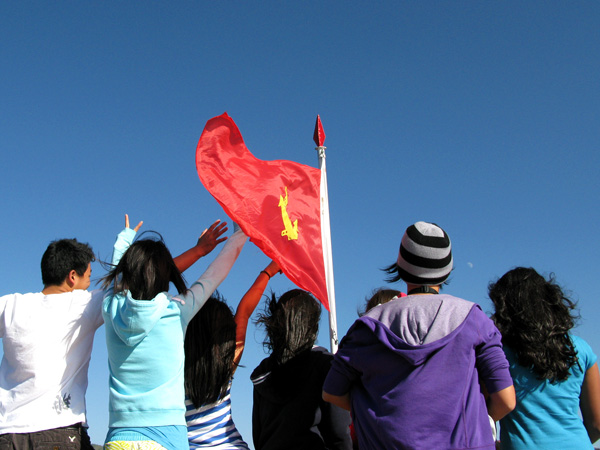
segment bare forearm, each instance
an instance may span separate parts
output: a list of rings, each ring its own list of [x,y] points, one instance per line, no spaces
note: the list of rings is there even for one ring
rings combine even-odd
[[[206,255],[203,251],[201,247],[195,246],[178,256],[173,259],[179,271],[183,272],[190,267],[202,257]]]
[[[339,407],[349,411],[351,410],[351,402],[349,392],[341,396],[333,395],[323,391],[322,396],[323,400],[328,402]]]
[[[498,392],[490,394],[487,403],[488,414],[491,416],[494,421],[498,421],[512,411],[516,405],[516,397],[514,387],[512,385]]]
[[[273,276],[280,272],[278,265],[272,261],[265,269],[260,272],[253,284],[243,297],[240,302],[236,311],[235,317],[236,327],[236,342],[235,363],[239,363],[244,349],[247,326],[249,320],[260,300],[265,290],[268,283]]]
[[[600,438],[600,375],[597,363],[585,372],[580,399],[580,405],[584,424],[591,442],[593,443]]]

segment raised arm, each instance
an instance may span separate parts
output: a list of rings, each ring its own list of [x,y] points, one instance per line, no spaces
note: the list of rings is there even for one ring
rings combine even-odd
[[[112,259],[112,264],[116,266],[127,249],[131,244],[135,235],[142,225],[144,221],[140,221],[136,227],[132,230],[130,226],[128,214],[125,214],[125,229],[118,234],[116,241],[114,245]]]
[[[221,223],[220,220],[216,220],[209,228],[205,229],[199,238],[195,246],[186,251],[173,259],[180,272],[184,272],[199,259],[208,254],[220,243],[226,240],[228,238],[221,236],[228,230],[226,222]]]
[[[197,281],[193,283],[189,289],[185,294],[173,297],[180,300],[182,304],[182,308],[186,311],[185,316],[189,321],[196,314],[228,274],[240,253],[242,248],[248,238],[238,226],[234,224],[235,231],[229,238],[215,259]]]
[[[281,272],[279,266],[273,260],[263,271],[261,271],[253,284],[243,297],[240,302],[236,311],[235,317],[236,327],[236,344],[234,362],[234,368],[240,361],[244,350],[247,327],[248,322],[252,314],[260,300],[269,281],[273,276]]]
[[[586,371],[580,397],[580,406],[583,418],[583,422],[591,442],[593,443],[600,439],[600,374],[597,363],[596,363]]]

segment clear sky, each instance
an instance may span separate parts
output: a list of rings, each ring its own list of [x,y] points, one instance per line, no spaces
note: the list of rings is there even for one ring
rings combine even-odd
[[[207,120],[226,111],[237,122],[248,147],[260,160],[286,159],[317,166],[317,156],[312,139],[315,119],[320,113],[325,130],[339,332],[343,337],[371,289],[385,285],[382,268],[395,260],[405,227],[421,219],[442,225],[452,239],[455,268],[445,292],[477,302],[491,314],[486,285],[516,265],[532,266],[545,275],[552,272],[578,303],[581,319],[575,331],[600,352],[600,308],[595,287],[599,274],[600,57],[599,1],[437,1],[167,2],[64,1],[56,2],[0,1],[0,182],[1,192],[0,293],[41,291],[40,258],[50,240],[72,236],[91,244],[100,259],[109,260],[114,239],[128,213],[133,223],[144,219],[144,230],[159,231],[174,254],[191,247],[205,227],[226,215],[198,180],[195,165],[195,147]],[[264,358],[262,330],[250,326],[245,355],[233,381],[233,417],[245,439],[251,444],[252,369]],[[89,378],[88,407],[91,439],[102,444],[107,428],[107,361],[103,328],[96,335]],[[248,244],[220,291],[233,307],[269,260],[252,244]],[[210,255],[185,273],[189,283],[199,276],[215,255]],[[294,287],[281,275],[270,284],[277,294]],[[326,311],[318,344],[329,346]],[[104,275],[103,267],[94,262],[93,278]]]

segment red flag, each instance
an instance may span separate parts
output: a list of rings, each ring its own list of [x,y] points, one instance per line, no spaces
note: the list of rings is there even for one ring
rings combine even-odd
[[[301,288],[311,292],[329,311],[321,230],[321,171],[316,168],[285,160],[265,161],[255,158],[246,147],[240,132],[233,120],[225,113],[208,121],[198,143],[196,155],[197,172],[202,183],[229,215],[266,255],[276,261],[291,281]]]

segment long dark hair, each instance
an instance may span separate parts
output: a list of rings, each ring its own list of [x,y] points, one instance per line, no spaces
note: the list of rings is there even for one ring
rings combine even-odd
[[[185,344],[185,389],[186,393],[196,408],[206,404],[213,403],[224,396],[235,369],[234,364],[236,341],[236,325],[232,311],[219,294],[215,292],[190,322],[186,331]]]
[[[489,284],[489,296],[496,308],[492,318],[502,335],[503,344],[515,351],[520,366],[531,367],[539,379],[545,379],[551,382],[564,381],[569,377],[569,370],[577,361],[577,355],[569,335],[569,330],[574,327],[577,316],[573,311],[576,305],[565,295],[552,274],[547,280],[531,268],[518,267],[508,272],[494,283]]]
[[[264,325],[266,332],[266,336],[263,344],[270,352],[276,364],[283,364],[303,351],[311,349],[317,339],[321,308],[320,303],[310,294],[303,290],[295,289],[284,293],[278,300],[274,293],[266,306],[264,314],[258,316],[256,323]]]
[[[123,255],[119,262],[102,280],[102,288],[106,290],[114,281],[115,285],[114,292],[117,293],[129,290],[133,298],[140,300],[150,300],[160,293],[168,291],[171,282],[180,294],[188,291],[185,282],[160,234],[154,233],[158,239],[140,239],[133,242]]]

